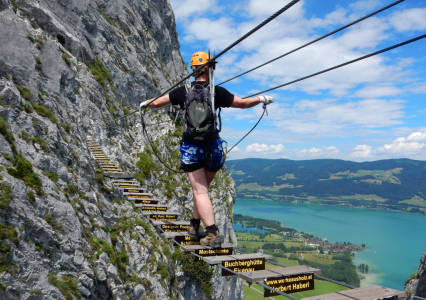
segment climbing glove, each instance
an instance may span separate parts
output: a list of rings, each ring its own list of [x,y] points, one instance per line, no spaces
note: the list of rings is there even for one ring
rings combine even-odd
[[[142,110],[144,108],[148,107],[148,104],[151,102],[148,100],[145,101],[140,103],[140,109]]]
[[[273,102],[274,98],[273,100],[273,97],[265,95],[261,95],[263,96],[259,96],[260,100],[263,104],[267,105]]]

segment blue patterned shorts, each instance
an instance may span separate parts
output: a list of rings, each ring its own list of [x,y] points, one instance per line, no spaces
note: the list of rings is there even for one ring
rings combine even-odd
[[[180,148],[182,169],[186,172],[192,172],[205,167],[207,171],[213,172],[217,172],[223,165],[225,161],[224,149],[223,148],[223,143],[227,143],[221,139],[208,142],[204,144],[196,143],[185,141],[182,142]]]

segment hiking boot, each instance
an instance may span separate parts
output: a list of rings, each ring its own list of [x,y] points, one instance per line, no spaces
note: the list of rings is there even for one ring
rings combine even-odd
[[[191,221],[189,228],[188,226],[187,232],[190,237],[196,237],[194,238],[198,237],[199,227],[200,229],[200,224],[193,224]]]
[[[213,248],[220,248],[221,246],[221,240],[219,231],[217,231],[216,234],[215,234],[211,232],[206,232],[207,234],[204,238],[200,239],[200,244],[201,246],[205,246]]]

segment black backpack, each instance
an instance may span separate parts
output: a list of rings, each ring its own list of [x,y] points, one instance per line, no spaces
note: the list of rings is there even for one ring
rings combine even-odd
[[[185,111],[184,116],[184,123],[183,136],[184,140],[194,141],[198,141],[202,142],[217,139],[220,129],[217,128],[217,123],[216,114],[212,105],[210,91],[209,89],[200,84],[195,84],[189,88],[187,86],[187,93],[184,108]],[[219,109],[219,121],[220,119],[220,107]]]

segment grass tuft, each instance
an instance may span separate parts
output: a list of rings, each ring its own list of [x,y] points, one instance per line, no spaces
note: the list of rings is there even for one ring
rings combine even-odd
[[[8,173],[16,178],[23,180],[26,185],[35,189],[38,195],[43,195],[42,187],[42,183],[40,179],[36,173],[32,170],[32,164],[21,155],[16,153],[14,156],[13,163],[14,168],[7,168]]]
[[[31,102],[31,104],[34,109],[37,113],[38,114],[44,117],[47,117],[53,123],[57,124],[58,122],[56,118],[55,117],[53,112],[47,108],[41,105],[36,104]]]
[[[12,143],[16,140],[15,139],[11,131],[10,127],[7,123],[5,119],[1,116],[0,117],[0,132],[5,138],[9,143],[10,144],[14,144]]]

